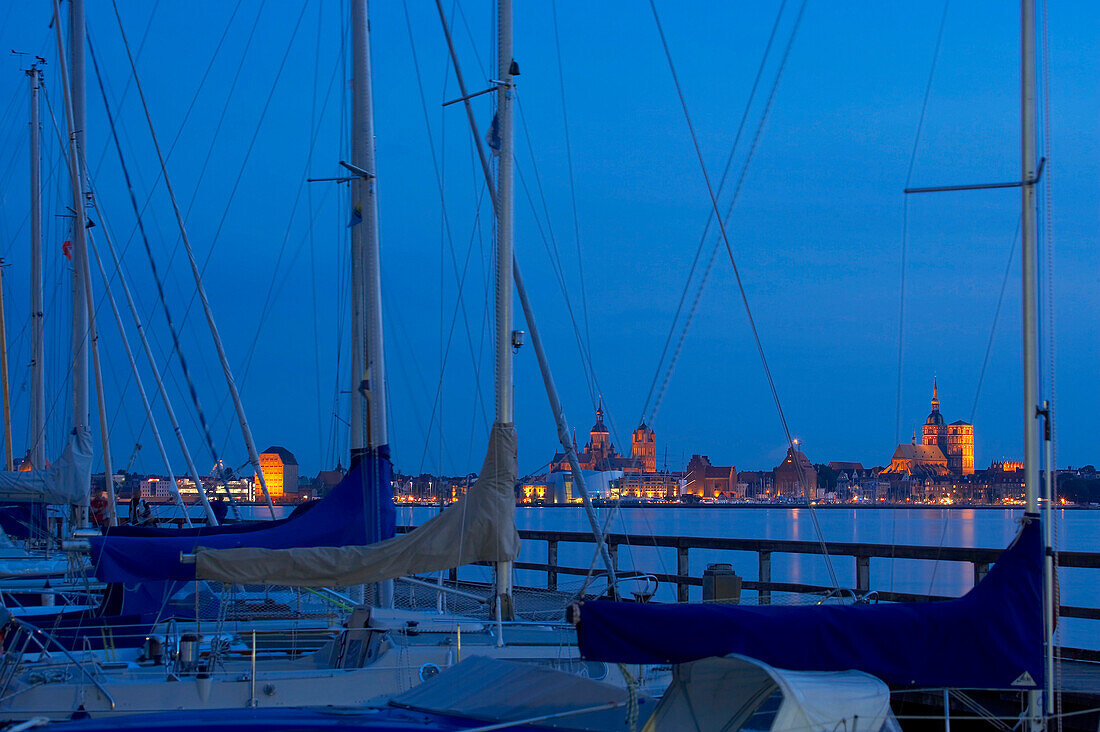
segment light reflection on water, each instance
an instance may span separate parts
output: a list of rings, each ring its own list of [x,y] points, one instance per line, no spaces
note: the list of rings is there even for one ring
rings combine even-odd
[[[1022,509],[967,508],[822,508],[815,510],[826,541],[928,546],[1005,548],[1016,535]],[[608,530],[642,537],[664,535],[816,541],[817,537],[807,508],[781,507],[686,508],[648,507],[615,510]],[[963,595],[973,585],[973,569],[970,563],[879,558],[871,561],[871,589],[949,596]],[[1062,510],[1055,513],[1057,545],[1065,551],[1097,551],[1095,537],[1100,521],[1100,511]],[[590,527],[581,507],[517,508],[516,521],[518,528],[586,532]],[[772,581],[830,585],[829,574],[822,556],[778,554],[772,555]],[[1061,604],[1100,608],[1100,578],[1096,570],[1064,569],[1060,570]],[[623,546],[618,550],[620,569],[675,574],[676,553],[669,547]],[[753,552],[691,550],[689,573],[699,577],[710,562],[729,562],[741,577],[757,579],[757,555]],[[1100,648],[1100,621],[1061,619],[1062,644],[1075,647]],[[594,558],[594,545],[562,543],[559,548],[559,565],[589,568]],[[855,585],[855,559],[850,557],[832,557],[839,584],[847,588]],[[438,508],[399,506],[398,524],[418,524],[438,512]],[[525,541],[519,561],[546,562],[546,542]],[[518,585],[545,586],[545,573],[518,571],[516,579]],[[673,601],[674,588],[662,585],[657,599]],[[484,568],[469,568],[463,576],[488,579]],[[562,575],[559,580],[562,590],[581,579]],[[614,509],[597,509],[601,525]],[[692,588],[692,600],[700,599],[700,588]]]

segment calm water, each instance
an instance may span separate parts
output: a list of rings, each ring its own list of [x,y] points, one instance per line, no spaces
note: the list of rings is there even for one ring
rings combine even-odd
[[[1005,548],[1016,534],[1022,511],[1013,509],[948,509],[824,508],[816,511],[826,541],[939,546]],[[610,518],[609,531],[643,536],[670,535],[816,541],[812,519],[807,508],[656,508],[598,509],[601,524]],[[973,569],[969,563],[940,561],[873,559],[871,563],[871,589],[955,596],[965,593],[973,585]],[[1100,526],[1100,510],[1060,510],[1055,515],[1057,547],[1074,551],[1100,551],[1097,539]],[[517,508],[516,521],[520,529],[589,531],[589,524],[581,507]],[[831,585],[824,557],[772,554],[772,581]],[[1100,570],[1062,568],[1059,573],[1063,605],[1100,607]],[[619,549],[619,567],[625,570],[676,573],[675,550],[624,546]],[[729,562],[741,577],[757,579],[756,553],[694,550],[690,554],[690,574],[700,577],[709,562]],[[1100,621],[1061,619],[1061,643],[1068,646],[1100,649]],[[593,561],[594,545],[560,544],[559,564],[587,568]],[[438,512],[436,508],[403,506],[398,509],[398,524],[419,524]],[[855,559],[839,556],[832,561],[841,586],[855,586]],[[523,544],[520,561],[546,562],[546,543],[531,541]],[[545,585],[545,573],[519,571],[515,580],[522,585]],[[473,566],[463,576],[487,579],[487,569]],[[670,586],[660,588],[658,599],[673,600],[675,590]],[[561,589],[581,579],[559,576]],[[700,588],[692,588],[692,599],[699,599]]]

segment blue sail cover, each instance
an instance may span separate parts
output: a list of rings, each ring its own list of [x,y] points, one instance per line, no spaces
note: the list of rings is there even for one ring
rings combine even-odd
[[[782,669],[819,671],[858,670],[875,675],[893,687],[980,688],[984,689],[1039,688],[1043,682],[1042,547],[1039,517],[1027,515],[1020,533],[981,582],[961,598],[939,602],[838,606],[733,606],[717,604],[667,605],[600,601],[584,602],[575,617],[581,654],[591,661],[634,663],[680,663],[738,652]]]
[[[392,499],[391,477],[392,471],[388,447],[382,445],[375,454],[365,456],[329,494],[305,510],[297,510],[289,517],[280,521],[258,522],[237,526],[202,527],[177,530],[128,528],[111,530],[106,536],[91,538],[93,567],[98,580],[110,583],[124,583],[128,586],[159,581],[195,581],[195,565],[181,563],[181,553],[193,553],[196,547],[224,548],[255,547],[278,549],[297,547],[360,545],[377,542],[394,536],[396,515]],[[165,595],[158,589],[154,594]]]

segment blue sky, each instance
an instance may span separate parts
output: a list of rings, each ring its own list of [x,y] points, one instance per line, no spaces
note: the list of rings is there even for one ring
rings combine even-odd
[[[177,140],[168,164],[198,258],[210,260],[204,278],[258,443],[286,445],[310,474],[345,455],[347,403],[347,192],[331,183],[303,184],[304,177],[337,175],[348,148],[343,3],[180,2],[119,3],[161,144]],[[940,3],[853,3],[842,7],[809,1],[727,227],[788,422],[812,459],[887,463],[896,441],[899,295],[905,183],[943,7]],[[557,2],[519,5],[514,22],[522,119],[517,125],[517,165],[532,197],[517,180],[517,248],[570,421],[582,443],[601,393],[617,445],[625,447],[640,415],[711,207],[651,14],[643,3]],[[458,473],[479,467],[492,408],[491,344],[485,308],[493,223],[461,107],[440,107],[457,93],[434,3],[412,3],[380,2],[370,9],[393,449],[399,470]],[[899,438],[905,441],[926,417],[933,375],[938,376],[944,417],[976,423],[977,465],[1021,455],[1018,250],[1013,262],[980,396],[977,387],[1020,210],[1017,190],[915,196],[910,201]],[[1050,7],[1051,176],[1059,465],[1093,462],[1100,419],[1096,327],[1098,131],[1098,9],[1070,2]],[[658,462],[677,469],[695,452],[744,470],[775,466],[785,442],[727,258],[720,250],[656,416]],[[1011,180],[1019,174],[1018,9],[999,1],[950,5],[912,176],[914,186]],[[89,28],[139,201],[150,201],[144,220],[217,451],[235,466],[247,459],[197,302],[183,320],[194,291],[157,166],[111,7],[92,3]],[[721,174],[780,4],[657,3],[711,178]],[[26,448],[28,396],[25,57],[0,58],[0,249],[4,258],[16,454]],[[99,201],[146,316],[193,454],[203,469],[211,463],[165,327],[93,72],[88,65],[89,157]],[[47,345],[51,453],[58,451],[67,426],[67,274],[59,251],[66,234],[56,137],[46,113]],[[141,442],[136,469],[162,471],[106,305],[99,310],[116,466]],[[525,347],[515,361],[521,472],[538,470],[557,445],[533,351]],[[0,5],[0,47],[46,56],[46,90],[58,116],[63,108],[48,3]],[[446,3],[469,87],[484,88],[494,61],[490,2]],[[800,4],[787,3],[733,169],[743,166]],[[586,334],[597,384],[589,386],[551,257],[555,245],[578,328]],[[563,111],[564,93],[578,214],[574,220]],[[474,104],[483,131],[492,116],[488,95]]]

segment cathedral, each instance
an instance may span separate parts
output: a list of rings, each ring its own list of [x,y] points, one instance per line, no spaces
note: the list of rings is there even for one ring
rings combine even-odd
[[[931,411],[922,428],[922,444],[928,446],[937,446],[946,458],[948,471],[955,475],[974,475],[974,427],[970,423],[960,420],[947,424],[940,413],[940,403],[938,397],[938,385],[935,378],[931,403]]]
[[[581,469],[595,471],[618,470],[628,473],[652,473],[656,471],[656,456],[655,433],[644,421],[633,431],[631,455],[626,457],[616,452],[608,430],[603,423],[602,397],[596,410],[596,422],[590,431],[590,439],[581,452],[577,447],[575,434],[573,447]],[[564,452],[557,452],[551,463],[551,471],[567,471],[571,468]]]

